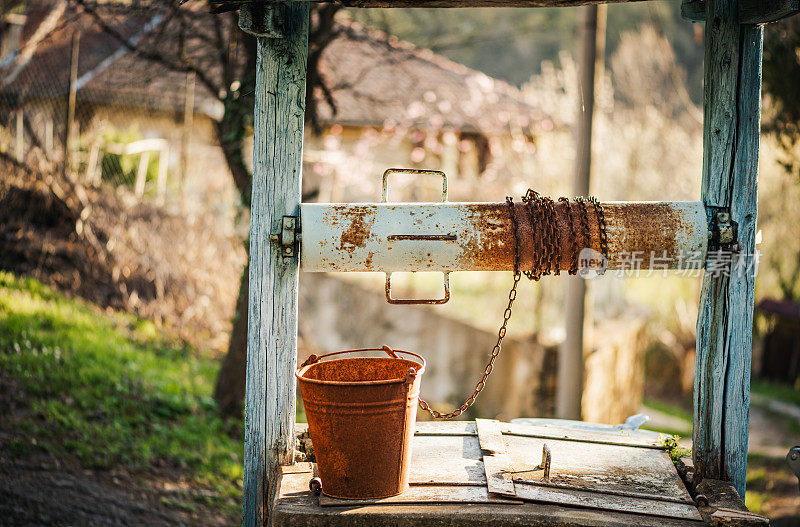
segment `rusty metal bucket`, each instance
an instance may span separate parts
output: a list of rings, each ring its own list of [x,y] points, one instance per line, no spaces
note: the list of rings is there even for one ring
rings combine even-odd
[[[324,494],[335,498],[356,499],[389,497],[399,494],[408,488],[408,480],[412,440],[414,432],[421,378],[425,368],[425,360],[417,354],[385,347],[334,352],[319,356],[312,355],[296,373],[307,417]],[[384,350],[390,357],[368,357],[342,358],[325,361],[320,359],[348,353]],[[405,354],[415,357],[419,362],[402,358],[396,354]]]

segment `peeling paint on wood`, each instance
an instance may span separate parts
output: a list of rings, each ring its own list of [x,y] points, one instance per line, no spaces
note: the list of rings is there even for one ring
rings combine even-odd
[[[283,215],[297,215],[301,194],[301,175],[308,22],[308,3],[292,3],[269,8],[283,10],[282,38],[258,38],[257,47],[254,129],[254,166],[251,209],[247,363],[245,409],[243,507],[243,526],[261,527],[265,523],[275,490],[278,464],[293,463],[294,449],[295,399],[294,373],[296,362],[298,264],[297,258],[283,258],[278,244],[269,243],[269,234],[279,232]]]
[[[702,198],[707,205],[730,207],[732,220],[739,224],[739,241],[742,255],[753,255],[757,212],[757,168],[759,143],[761,68],[763,29],[759,26],[739,25],[737,2],[733,0],[706,0],[706,17],[704,113],[704,152]],[[697,348],[694,395],[694,463],[699,478],[732,479],[740,494],[744,496],[747,446],[754,282],[754,267],[743,266],[729,275],[705,273],[697,326]]]

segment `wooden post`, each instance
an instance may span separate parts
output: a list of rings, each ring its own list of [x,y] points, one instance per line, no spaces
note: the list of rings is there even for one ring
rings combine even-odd
[[[72,35],[70,66],[70,72],[68,88],[64,144],[64,172],[66,176],[71,167],[73,146],[72,142],[74,138],[75,132],[76,90],[76,85],[78,74],[79,45],[80,41],[80,31],[75,30]]]
[[[576,196],[585,196],[589,195],[591,166],[591,140],[595,92],[596,73],[598,62],[602,63],[602,58],[598,58],[598,49],[605,50],[605,6],[588,5],[581,8],[582,12],[580,70],[581,79],[579,107],[577,122],[577,160],[573,191]],[[559,359],[556,403],[558,418],[580,420],[584,369],[583,365],[586,283],[584,279],[578,276],[567,277],[567,288],[565,306],[565,339],[559,351]]]
[[[707,206],[730,207],[731,219],[738,223],[739,256],[734,259],[729,273],[714,273],[708,267],[704,276],[697,328],[697,349],[694,392],[694,462],[699,477],[732,480],[740,495],[744,498],[748,433],[753,304],[755,275],[754,261],[757,208],[757,170],[760,124],[760,99],[763,29],[757,25],[739,25],[737,0],[706,0],[704,108],[704,145],[702,199]]]
[[[283,215],[298,216],[301,196],[301,177],[309,13],[309,3],[301,2],[269,5],[257,4],[243,5],[240,20],[247,19],[255,26],[264,25],[257,42],[254,130],[254,166],[251,210],[247,363],[246,374],[243,526],[262,526],[267,519],[274,495],[278,465],[293,463],[296,387],[294,376],[296,365],[298,270],[298,257],[283,257],[280,245],[269,241],[270,233],[280,233]]]

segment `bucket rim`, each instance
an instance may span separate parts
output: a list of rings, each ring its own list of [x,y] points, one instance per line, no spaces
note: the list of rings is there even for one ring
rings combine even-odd
[[[409,351],[394,349],[388,349],[385,345],[383,348],[363,348],[339,351],[325,354],[318,356],[311,356],[317,359],[310,363],[305,363],[294,373],[297,380],[307,383],[323,385],[344,386],[368,386],[398,384],[404,384],[408,382],[408,376],[401,378],[370,381],[328,381],[316,379],[311,379],[303,376],[312,366],[319,364],[320,360],[326,357],[348,353],[371,351],[384,351],[391,356],[386,359],[396,359],[407,360],[421,366],[416,369],[416,376],[423,374],[426,366],[426,360],[420,355]],[[406,359],[402,359],[396,356],[392,357],[390,351],[396,353],[401,353],[409,355],[419,359],[420,363]],[[333,359],[336,360],[345,360],[356,359],[356,357],[351,358]],[[369,357],[374,358],[384,359],[384,357]]]

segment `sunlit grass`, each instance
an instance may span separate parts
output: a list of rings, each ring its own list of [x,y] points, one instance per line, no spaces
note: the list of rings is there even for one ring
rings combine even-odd
[[[14,431],[8,450],[22,456],[32,449],[41,449],[63,459],[74,459],[86,468],[140,470],[155,466],[168,466],[184,472],[196,483],[212,490],[213,497],[203,494],[203,500],[215,500],[232,514],[239,509],[242,475],[241,420],[221,419],[211,395],[218,364],[184,344],[164,338],[152,323],[126,314],[104,312],[83,302],[68,299],[32,279],[19,279],[10,274],[0,272],[0,375],[15,381],[17,401],[27,407],[27,416],[12,424]]]

